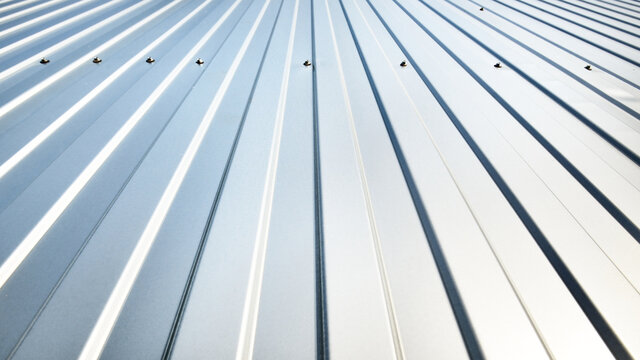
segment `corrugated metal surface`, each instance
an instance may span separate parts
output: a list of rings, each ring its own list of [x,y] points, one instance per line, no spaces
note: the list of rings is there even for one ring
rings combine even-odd
[[[111,358],[408,359],[541,359],[640,358],[640,2],[636,0],[81,0],[4,0],[0,2],[0,358],[30,359]]]

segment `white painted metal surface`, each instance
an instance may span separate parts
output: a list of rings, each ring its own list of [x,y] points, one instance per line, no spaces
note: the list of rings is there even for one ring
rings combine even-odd
[[[0,2],[0,358],[25,359],[165,358],[262,359],[627,359],[640,358],[640,1],[633,0],[6,0]]]

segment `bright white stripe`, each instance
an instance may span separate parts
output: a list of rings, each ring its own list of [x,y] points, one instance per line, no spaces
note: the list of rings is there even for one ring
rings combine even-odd
[[[208,130],[224,96],[242,60],[271,0],[267,0],[263,6],[250,31],[240,48],[215,95],[213,100],[197,130],[180,161],[136,246],[131,255],[121,275],[87,341],[79,358],[81,360],[95,359],[99,357],[113,327],[151,247],[163,221]]]
[[[123,0],[114,0],[116,1],[111,1],[69,18],[61,22],[14,42],[0,49],[0,54],[6,53],[23,45],[43,36],[53,32],[69,24],[78,20],[89,16],[115,4]],[[9,28],[0,32],[0,37],[2,37],[26,27],[44,20],[49,17],[56,15],[57,12],[67,11],[71,8],[80,5],[84,2],[89,1],[95,1],[93,0],[86,0],[84,1],[75,3],[67,7],[58,10],[54,12],[48,13],[42,16]]]
[[[373,246],[376,257],[377,265],[386,307],[388,320],[395,353],[395,359],[401,360],[405,359],[404,350],[398,324],[395,308],[392,297],[384,258],[382,253],[379,233],[375,219],[375,213],[373,207],[360,146],[359,143],[355,122],[343,68],[336,35],[328,0],[325,0],[325,4],[333,46],[336,57],[336,62],[340,77],[343,95],[348,114],[348,120],[361,182],[363,194],[367,211],[367,215],[372,237]]]
[[[9,5],[3,6],[5,7],[0,8],[0,13],[3,13],[8,11],[14,8],[19,7],[36,1],[38,0],[23,0],[25,1],[20,1],[16,3]],[[13,0],[2,0],[1,2],[0,0],[0,4],[4,4]]]
[[[181,0],[170,3],[161,9],[130,27],[123,32],[94,49],[81,56],[74,62],[12,100],[0,108],[0,116],[2,116],[15,107],[61,78],[73,70],[80,65],[88,61],[87,57],[92,57],[112,46],[126,36],[130,34],[138,29],[180,2]],[[153,0],[144,0],[98,23],[93,25],[74,35],[65,39],[46,49],[41,51],[38,55],[32,56],[1,72],[0,73],[0,81],[25,67],[33,64],[43,55],[50,54],[68,45],[82,37],[105,26],[106,25],[134,11]]]
[[[26,14],[37,11],[37,10],[48,7],[57,3],[64,1],[65,0],[52,0],[45,3],[42,3],[38,5],[36,5],[32,7],[26,8],[15,13],[0,18],[0,23],[3,23]]]
[[[271,217],[274,193],[284,119],[292,59],[293,50],[298,13],[299,1],[296,0],[294,7],[287,52],[278,105],[266,178],[263,193],[259,220],[254,247],[249,279],[247,288],[239,337],[236,353],[236,360],[248,359],[252,358],[263,279],[264,269]]]
[[[200,5],[168,30],[162,35],[139,52],[124,64],[71,107],[19,150],[0,166],[0,179],[4,176],[21,161],[25,158],[43,142],[62,126],[73,116],[98,95],[132,66],[137,62],[141,61],[141,57],[145,55],[177,30],[213,0],[207,0]]]
[[[39,16],[29,20],[8,28],[4,30],[0,31],[0,37],[18,30],[31,25],[45,20],[49,18],[65,12],[89,2],[97,0],[83,0],[74,2],[58,9]]]
[[[179,64],[172,71],[118,131],[101,150],[82,172],[58,199],[20,244],[0,267],[0,289],[54,223],[83,188],[140,120],[143,116],[187,64],[191,63],[196,54],[208,40],[218,29],[242,0],[237,0],[223,15],[202,39],[185,55],[185,59]]]

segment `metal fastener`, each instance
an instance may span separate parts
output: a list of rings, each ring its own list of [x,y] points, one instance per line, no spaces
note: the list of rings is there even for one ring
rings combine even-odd
[[[43,57],[40,61],[41,64],[46,64],[50,62],[50,60],[46,58]]]
[[[493,65],[495,66],[493,67],[498,68],[502,68],[502,66],[500,62],[497,63]]]
[[[147,63],[151,63],[155,62],[155,59],[151,58],[153,57],[148,57],[146,60]]]
[[[200,58],[199,57],[196,61],[196,64],[200,65],[204,64],[204,61]]]
[[[584,68],[589,71],[593,70],[592,69],[591,65],[586,65]]]
[[[97,63],[95,64],[102,62],[102,61],[103,60],[98,57],[94,57],[93,59],[93,63]]]
[[[407,66],[407,62],[406,61],[402,61],[400,64],[401,67],[406,67]]]
[[[307,67],[311,65],[311,62],[309,60],[305,60],[303,64],[304,66],[308,66]]]

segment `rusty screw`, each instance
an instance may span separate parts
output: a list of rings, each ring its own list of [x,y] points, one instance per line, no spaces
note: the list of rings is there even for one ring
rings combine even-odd
[[[103,60],[98,57],[94,57],[93,59],[93,63],[97,63],[96,64],[103,62],[101,61]]]
[[[151,63],[155,62],[155,59],[151,58],[153,57],[148,57],[146,60],[147,63]]]
[[[41,64],[46,64],[50,62],[50,60],[46,58],[43,57],[40,61]]]
[[[493,65],[495,66],[493,67],[498,68],[502,68],[502,66],[500,62],[497,63]]]
[[[309,60],[305,60],[303,64],[304,66],[308,66],[307,67],[311,65],[311,62]]]
[[[402,61],[400,64],[401,67],[406,67],[407,66],[407,62],[406,61]]]
[[[199,57],[196,61],[196,64],[200,65],[204,64],[204,60],[203,60],[200,58]]]

